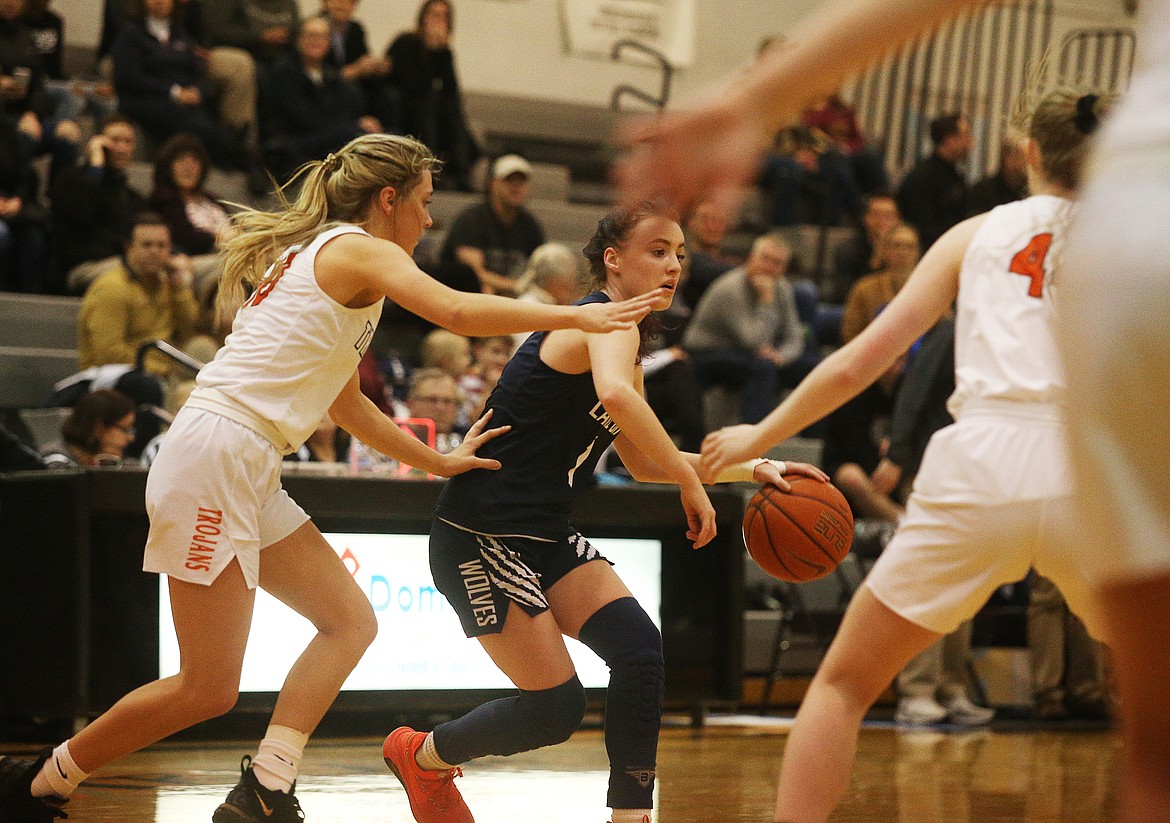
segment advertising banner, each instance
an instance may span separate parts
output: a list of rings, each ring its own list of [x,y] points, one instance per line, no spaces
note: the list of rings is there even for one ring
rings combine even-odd
[[[444,597],[434,587],[428,564],[427,535],[350,533],[332,533],[324,535],[372,604],[380,627],[377,638],[344,685],[343,690],[511,689],[511,684],[490,660],[477,641],[465,637],[457,617]],[[263,591],[258,591],[250,636],[245,656],[241,687],[243,692],[277,692],[294,661],[315,634],[312,624]],[[661,543],[655,540],[598,538],[589,541],[615,565],[615,569],[657,625],[660,621]],[[159,601],[160,677],[178,673],[179,656],[167,594],[167,577],[161,576]],[[604,687],[609,680],[606,665],[580,642],[566,640],[584,686]]]

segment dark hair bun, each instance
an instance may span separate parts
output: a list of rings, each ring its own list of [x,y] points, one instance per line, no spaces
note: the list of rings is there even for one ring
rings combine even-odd
[[[1085,94],[1078,99],[1076,105],[1076,114],[1073,120],[1075,127],[1083,134],[1088,135],[1093,133],[1098,127],[1100,120],[1096,113],[1095,109],[1099,96],[1095,94]]]

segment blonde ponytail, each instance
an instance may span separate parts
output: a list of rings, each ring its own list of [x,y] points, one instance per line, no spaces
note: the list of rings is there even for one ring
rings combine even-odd
[[[438,172],[439,164],[432,152],[419,141],[398,135],[374,134],[357,138],[323,160],[312,161],[304,165],[276,192],[279,208],[271,213],[244,207],[232,217],[239,233],[223,245],[222,254],[224,264],[217,301],[219,317],[230,318],[243,302],[246,290],[258,288],[277,274],[274,263],[286,248],[308,242],[319,233],[335,225],[361,222],[380,191],[389,185],[396,190],[396,198],[408,197],[424,171]],[[296,196],[291,202],[286,194],[299,186]]]

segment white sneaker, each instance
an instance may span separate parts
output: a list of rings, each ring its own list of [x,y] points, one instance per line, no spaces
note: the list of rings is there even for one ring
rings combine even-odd
[[[925,696],[903,698],[899,701],[895,715],[895,721],[900,724],[919,725],[927,725],[944,722],[948,715],[948,710],[936,702],[933,698]]]
[[[964,694],[947,701],[945,705],[949,722],[959,725],[970,726],[986,725],[995,717],[994,709],[979,706],[975,704]]]

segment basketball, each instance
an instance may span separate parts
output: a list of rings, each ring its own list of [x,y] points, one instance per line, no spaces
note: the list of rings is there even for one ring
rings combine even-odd
[[[751,557],[769,575],[788,582],[807,582],[823,577],[835,569],[850,549],[853,531],[853,519],[849,505],[839,490],[830,483],[803,476],[785,477],[791,487],[791,492],[784,492],[774,485],[766,483],[751,499],[743,520],[744,541]]]

